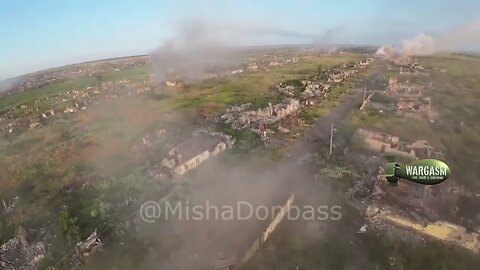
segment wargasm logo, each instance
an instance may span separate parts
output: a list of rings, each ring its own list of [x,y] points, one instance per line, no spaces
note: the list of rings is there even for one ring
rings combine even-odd
[[[421,184],[428,185],[433,185],[438,184],[446,180],[449,176],[451,172],[448,166],[443,162],[439,160],[433,159],[426,159],[420,160],[407,164],[402,164],[396,163],[394,157],[386,157],[388,162],[385,171],[385,175],[388,182],[394,185],[398,183],[399,179],[404,179]]]

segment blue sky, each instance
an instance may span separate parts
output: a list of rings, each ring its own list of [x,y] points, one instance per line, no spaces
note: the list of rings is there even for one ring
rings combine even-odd
[[[371,44],[397,43],[421,32],[436,34],[456,26],[480,19],[480,1],[444,0],[370,0],[319,1],[311,0],[242,0],[193,0],[189,1],[117,0],[0,0],[0,79],[6,78],[50,67],[110,57],[149,53],[163,41],[175,34],[175,27],[180,22],[190,18],[205,19],[219,23],[225,22],[245,24],[294,32],[298,32],[329,37],[329,42]],[[307,43],[313,41],[306,38],[297,37],[286,40],[269,40],[273,43]],[[244,43],[256,45],[253,39]]]

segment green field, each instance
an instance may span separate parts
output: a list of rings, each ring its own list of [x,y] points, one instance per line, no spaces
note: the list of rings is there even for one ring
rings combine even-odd
[[[58,258],[68,254],[76,241],[84,239],[96,228],[100,230],[122,216],[116,207],[130,197],[136,198],[141,194],[161,194],[170,188],[164,182],[152,179],[147,172],[165,156],[165,149],[174,145],[190,135],[192,130],[210,123],[198,118],[197,110],[208,104],[222,108],[229,105],[251,102],[253,107],[260,107],[272,102],[281,101],[271,87],[286,80],[303,78],[316,73],[319,65],[325,68],[358,60],[358,55],[344,54],[330,57],[315,57],[307,61],[274,68],[266,72],[247,73],[225,79],[211,80],[188,86],[181,90],[165,93],[156,88],[151,92],[142,95],[122,96],[112,102],[90,107],[87,111],[73,114],[62,114],[59,118],[48,121],[39,128],[27,129],[18,134],[12,135],[7,134],[0,137],[0,166],[5,169],[0,176],[0,198],[8,202],[16,196],[20,198],[8,219],[0,224],[1,242],[14,236],[17,226],[34,227],[46,226],[58,235],[62,245],[54,247],[52,257],[44,259],[46,265]],[[34,105],[43,110],[54,107],[54,96],[69,91],[120,80],[139,81],[147,80],[152,69],[148,66],[103,74],[100,78],[84,78],[61,82],[4,97],[0,101],[0,111],[5,112],[25,103],[30,108]],[[143,147],[142,139],[145,135],[164,127],[168,134],[161,142],[150,147]],[[237,149],[241,152],[247,153],[254,138],[251,132],[237,134],[239,141]],[[330,97],[332,102],[345,91],[341,90]],[[14,115],[18,117],[26,117],[19,108]],[[279,154],[272,151],[272,157]],[[133,147],[139,148],[134,152]]]
[[[405,80],[426,85],[433,83],[432,88],[423,90],[423,96],[431,96],[432,108],[438,113],[438,117],[433,124],[426,119],[410,117],[399,117],[387,112],[380,113],[369,108],[365,112],[352,115],[352,123],[357,126],[368,127],[401,137],[404,141],[413,141],[417,139],[429,140],[430,144],[446,153],[446,157],[454,172],[454,178],[467,187],[472,188],[474,193],[480,191],[480,184],[476,179],[480,172],[480,155],[476,149],[480,149],[480,108],[479,104],[480,96],[478,89],[480,85],[480,59],[471,57],[454,55],[438,55],[429,57],[421,57],[417,61],[428,69],[430,75],[410,75],[396,76]]]
[[[113,71],[103,74],[100,82],[97,77],[88,77],[70,80],[49,85],[34,89],[28,90],[3,97],[0,100],[0,111],[7,111],[8,109],[17,107],[23,104],[29,105],[33,105],[36,100],[42,99],[64,93],[68,91],[76,90],[92,86],[96,86],[103,82],[109,82],[121,80],[140,81],[147,80],[152,68],[148,66],[141,67],[125,70]]]

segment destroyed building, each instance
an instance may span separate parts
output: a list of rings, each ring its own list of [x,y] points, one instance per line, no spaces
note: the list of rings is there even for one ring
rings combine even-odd
[[[83,241],[76,243],[75,248],[75,256],[76,256],[78,260],[83,261],[85,258],[90,256],[94,254],[98,251],[102,249],[103,245],[103,244],[102,240],[98,237],[96,228],[89,236],[85,241]]]
[[[226,110],[228,111],[220,117],[227,123],[231,123],[234,128],[250,128],[256,130],[260,127],[259,126],[265,123],[269,124],[274,123],[298,111],[299,105],[299,101],[295,99],[287,98],[283,102],[273,105],[271,103],[266,107],[255,110],[246,110],[250,105],[245,105],[235,106]]]
[[[68,80],[77,79],[85,77],[101,76],[102,74],[144,66],[148,63],[148,59],[144,57],[130,57],[124,58],[112,59],[108,61],[97,61],[99,62],[81,64],[70,66],[63,68],[49,70],[45,72],[40,72],[27,76],[22,76],[21,80],[14,85],[12,90],[18,92],[39,88],[48,85]]]
[[[414,84],[409,83],[409,81],[403,82],[405,83],[398,82],[397,78],[393,77],[390,77],[387,89],[387,93],[390,95],[399,95],[403,97],[417,98],[421,96],[422,96],[422,91],[424,87],[422,85]]]
[[[18,231],[18,235],[0,246],[0,269],[19,269],[32,270],[37,269],[38,262],[44,258],[46,253],[46,247],[44,243],[31,240],[27,232],[23,227],[19,227]]]
[[[393,63],[398,66],[399,66],[400,70],[400,74],[416,75],[425,73],[425,69],[421,64],[411,61],[413,60],[408,58],[401,61],[397,61]]]
[[[281,83],[276,86],[277,91],[284,96],[300,98],[302,103],[309,104],[315,102],[312,100],[327,96],[328,92],[332,89],[332,85],[338,84],[344,81],[351,76],[355,74],[360,70],[368,66],[373,60],[372,58],[368,58],[356,63],[346,64],[327,69],[321,74],[311,76],[306,79],[301,80],[301,86],[297,85],[291,85],[291,82]]]
[[[161,161],[160,165],[155,169],[159,172],[155,173],[157,176],[162,174],[162,169],[165,170],[171,171],[178,175],[183,175],[188,171],[196,167],[203,162],[233,146],[234,140],[228,135],[221,133],[211,133],[202,130],[200,131],[194,132],[192,137],[180,143],[169,151],[169,156]]]
[[[374,152],[383,154],[390,155],[409,160],[420,158],[439,157],[444,156],[441,152],[429,145],[427,141],[423,140],[418,140],[412,143],[408,143],[400,141],[399,137],[384,133],[361,128],[357,129],[357,136],[361,137],[361,138],[365,144],[365,148]]]
[[[396,101],[396,105],[397,115],[402,115],[412,113],[425,117],[433,121],[437,114],[432,110],[431,105],[431,101],[430,97],[424,97],[422,91],[425,87],[423,85],[413,84],[408,81],[401,83],[394,77],[390,77],[388,86],[386,90],[386,94],[397,100]]]
[[[445,200],[446,194],[441,194],[441,187],[431,186],[427,186],[408,181],[399,181],[398,186],[393,187],[389,186],[384,174],[384,169],[380,167],[374,184],[374,188],[366,214],[367,220],[370,226],[382,230],[392,230],[405,229],[403,233],[418,233],[429,238],[447,242],[467,249],[478,253],[480,250],[479,233],[470,232],[464,227],[445,220],[442,214],[442,200]]]
[[[172,81],[174,80],[170,81],[168,79],[165,83],[166,86],[169,87],[173,88],[180,89],[184,88],[185,85],[183,81]]]

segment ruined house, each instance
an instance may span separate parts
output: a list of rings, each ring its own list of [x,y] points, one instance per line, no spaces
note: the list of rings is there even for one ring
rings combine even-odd
[[[391,135],[365,129],[361,128],[357,130],[357,135],[362,137],[366,148],[372,151],[388,155],[392,155],[409,159],[415,159],[416,157],[414,150],[409,151],[401,150],[399,146],[400,146],[400,141],[398,137]]]
[[[421,97],[422,96],[422,92],[423,86],[416,84],[412,84],[407,81],[403,83],[398,82],[397,78],[393,77],[390,77],[389,82],[387,89],[387,93],[391,95],[398,95],[402,97],[417,98]]]
[[[165,82],[166,86],[174,88],[182,88],[184,87],[184,83],[181,81],[167,81]]]
[[[250,63],[249,65],[248,63],[247,69],[248,71],[253,72],[258,70],[259,68],[257,64],[255,63]]]
[[[88,238],[84,241],[80,242],[77,243],[75,247],[76,255],[79,259],[83,259],[92,255],[98,251],[102,249],[103,244],[102,240],[98,237],[96,229],[95,230],[95,231],[90,234]]]
[[[402,63],[402,65],[400,65],[400,74],[418,75],[419,74],[423,72],[424,74],[425,69],[423,66],[418,63],[414,62],[410,62],[408,63]]]
[[[29,238],[30,238],[27,232],[23,227],[19,227],[18,232],[18,236],[11,239],[2,245],[0,247],[0,269],[21,269],[32,270],[37,269],[37,263],[42,259],[43,259],[46,253],[46,248],[44,243],[40,242],[30,241]]]
[[[384,133],[360,128],[357,131],[357,136],[359,136],[363,139],[366,148],[374,152],[375,152],[387,155],[391,155],[409,160],[414,159],[436,157],[438,158],[443,156],[442,152],[436,149],[425,140],[416,140],[415,142],[411,143],[400,141],[399,137]]]
[[[372,204],[387,209],[393,214],[401,216],[405,218],[419,222],[433,221],[439,219],[439,215],[437,211],[439,198],[435,196],[431,186],[422,185],[408,181],[399,181],[397,186],[394,189],[389,186],[384,174],[383,168],[381,166],[374,185],[374,190],[376,190],[372,198]]]
[[[391,95],[395,95],[397,94],[398,84],[397,79],[394,77],[390,77],[389,80],[387,88],[387,93]]]
[[[231,137],[222,133],[210,133],[206,131],[196,131],[192,137],[180,143],[169,151],[169,157],[162,160],[161,167],[168,169],[179,175],[183,175],[188,171],[196,167],[203,162],[212,157],[224,151],[232,146],[234,142]]]
[[[274,123],[294,113],[298,110],[300,103],[297,99],[287,98],[283,102],[273,105],[271,103],[266,107],[255,110],[246,110],[247,106],[235,106],[227,110],[227,111],[221,118],[227,123],[231,123],[234,128],[249,128],[257,130],[261,124],[267,123],[269,124]]]
[[[366,211],[368,223],[372,227],[383,230],[388,229],[403,229],[407,232],[423,235],[431,239],[435,239],[465,248],[476,253],[480,251],[479,233],[469,231],[464,227],[459,225],[453,220],[445,216],[442,207],[445,201],[447,193],[451,193],[451,191],[442,192],[442,189],[434,186],[426,186],[408,181],[399,181],[398,186],[393,188],[389,186],[385,178],[383,168],[380,168],[374,184],[374,190],[368,207]]]

